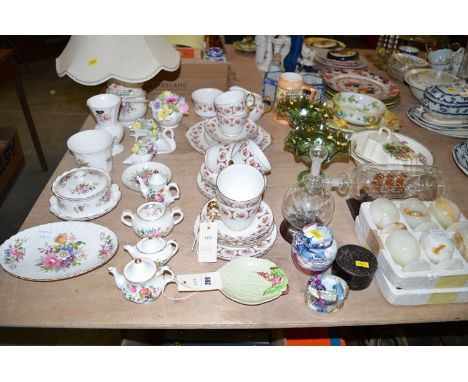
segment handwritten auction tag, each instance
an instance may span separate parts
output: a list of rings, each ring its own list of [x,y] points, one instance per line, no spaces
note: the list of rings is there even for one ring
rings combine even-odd
[[[182,292],[187,291],[206,291],[213,290],[222,289],[222,283],[221,278],[219,272],[210,272],[210,273],[179,275],[176,276],[177,281],[178,291]]]
[[[202,222],[200,225],[198,239],[198,262],[217,262],[217,240],[218,226],[217,222],[210,222]]]

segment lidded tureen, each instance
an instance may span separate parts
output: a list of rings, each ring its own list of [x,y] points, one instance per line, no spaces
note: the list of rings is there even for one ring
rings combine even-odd
[[[57,177],[52,186],[52,191],[55,197],[58,208],[65,214],[71,216],[88,215],[103,210],[108,206],[112,199],[112,183],[110,175],[101,169],[89,167],[82,167],[73,169],[64,173]]]

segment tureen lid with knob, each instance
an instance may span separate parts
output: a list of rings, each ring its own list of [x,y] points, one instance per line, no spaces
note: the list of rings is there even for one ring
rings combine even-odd
[[[111,179],[108,173],[100,169],[88,167],[81,168],[76,168],[66,172],[59,176],[54,182],[52,186],[52,190],[54,194],[60,197],[68,199],[85,199],[96,195],[109,187],[111,183]]]

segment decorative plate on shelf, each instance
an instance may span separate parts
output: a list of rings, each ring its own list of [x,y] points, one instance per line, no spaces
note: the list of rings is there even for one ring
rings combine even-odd
[[[172,172],[169,167],[161,163],[157,162],[142,162],[133,165],[129,167],[123,172],[122,177],[122,181],[126,187],[134,191],[140,191],[140,186],[137,179],[137,175],[141,177],[145,180],[154,174],[159,173],[165,176],[169,183],[172,177]]]
[[[399,95],[399,91],[397,87],[393,82],[389,80],[369,72],[361,70],[357,70],[344,73],[336,71],[324,74],[323,77],[327,86],[331,88],[334,92],[352,92],[370,95],[382,101],[397,97]]]
[[[118,247],[118,241],[115,233],[103,226],[91,223],[75,222],[57,222],[33,227],[20,232],[10,238],[0,246],[0,264],[7,273],[22,279],[36,281],[52,281],[70,278],[86,273],[104,264],[114,256]]]

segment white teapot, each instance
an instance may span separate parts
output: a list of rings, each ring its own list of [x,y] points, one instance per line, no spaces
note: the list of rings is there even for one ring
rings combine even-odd
[[[176,200],[180,198],[180,189],[176,183],[171,183],[167,184],[167,179],[163,174],[159,173],[154,173],[148,180],[148,185],[139,175],[137,178],[140,186],[140,190],[143,196],[147,202],[153,201],[156,202],[160,202],[166,205],[166,206],[172,203]],[[175,194],[172,193],[171,190],[175,190]]]
[[[175,282],[175,276],[171,269],[165,266],[158,269],[155,263],[148,259],[135,259],[126,265],[123,274],[119,273],[114,266],[107,269],[114,277],[116,286],[120,289],[124,297],[128,300],[135,303],[147,303],[153,301],[158,298],[163,291],[166,285],[171,282]],[[166,272],[170,275],[165,275]]]
[[[145,258],[151,260],[156,263],[157,266],[161,266],[164,265],[178,252],[179,246],[174,240],[167,241],[161,238],[154,237],[149,237],[141,240],[134,246],[130,245],[126,245],[123,247],[134,259],[141,258]]]
[[[148,202],[139,206],[135,214],[129,210],[123,210],[121,217],[121,221],[126,225],[133,228],[133,232],[140,237],[165,237],[172,231],[173,227],[181,222],[184,218],[184,214],[180,208],[173,208],[170,212],[163,203],[155,202]],[[179,214],[179,218],[175,219],[173,218]]]

